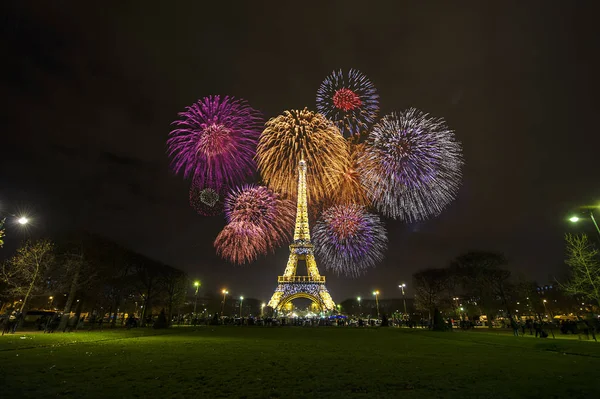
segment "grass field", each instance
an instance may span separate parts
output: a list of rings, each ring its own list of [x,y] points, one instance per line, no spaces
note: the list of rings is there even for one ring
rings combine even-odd
[[[62,397],[84,398],[133,397],[156,398],[299,398],[304,397],[341,398],[439,398],[450,397],[473,398],[565,398],[600,397],[600,343],[569,340],[536,339],[532,337],[515,337],[483,332],[464,332],[442,333],[389,328],[371,329],[333,328],[187,327],[164,331],[146,330],[87,332],[64,334],[18,334],[0,337],[0,393],[5,398]]]

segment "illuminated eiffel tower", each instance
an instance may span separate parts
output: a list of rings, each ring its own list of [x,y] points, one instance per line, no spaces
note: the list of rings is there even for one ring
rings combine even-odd
[[[297,196],[297,210],[293,243],[289,246],[290,253],[284,275],[278,277],[278,285],[268,305],[279,312],[285,305],[297,298],[306,298],[311,300],[323,311],[334,310],[335,305],[325,285],[325,277],[319,273],[313,251],[314,247],[311,243],[310,236],[307,204],[306,169],[306,162],[302,159],[299,163],[299,172]],[[297,275],[298,261],[305,261],[308,276]]]

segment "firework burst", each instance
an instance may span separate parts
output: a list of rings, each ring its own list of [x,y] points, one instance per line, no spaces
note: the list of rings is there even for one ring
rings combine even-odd
[[[330,269],[336,273],[356,277],[364,273],[368,268],[373,267],[383,259],[387,244],[386,231],[378,215],[369,213],[361,206],[351,204],[347,205],[336,205],[325,210],[314,228],[313,235],[316,253],[323,261],[326,268]]]
[[[186,111],[179,113],[180,119],[172,123],[177,127],[170,134],[167,141],[168,153],[172,160],[172,169],[177,173],[182,173],[185,178],[194,177],[199,187],[205,187],[211,184],[222,185],[234,185],[240,183],[255,171],[255,164],[253,159],[262,122],[259,112],[248,106],[245,101],[226,96],[209,96],[186,108]]]
[[[213,183],[206,186],[200,186],[196,178],[194,178],[190,187],[189,196],[190,205],[199,215],[206,216],[214,216],[222,213],[224,208],[225,197],[228,190],[226,186],[220,186]]]
[[[461,146],[443,119],[432,117],[412,108],[403,112],[390,114],[375,125],[369,134],[366,145],[365,152],[361,157],[361,174],[369,196],[376,208],[386,216],[411,222],[439,214],[455,197],[461,182],[461,170],[463,163]]]
[[[307,185],[309,189],[308,196],[313,203],[319,202],[327,194],[328,190],[336,190],[341,182],[341,175],[348,169],[349,157],[347,142],[336,127],[322,115],[305,109],[301,111],[294,110],[285,112],[281,115],[271,119],[265,124],[265,129],[260,136],[257,151],[257,162],[263,179],[269,187],[289,198],[295,198],[297,187],[297,169],[299,161],[303,158],[307,163]]]
[[[330,190],[326,203],[330,205],[345,204],[369,205],[370,201],[367,195],[361,176],[360,160],[365,150],[364,144],[356,144],[348,142],[349,152],[349,162],[346,169],[341,176],[341,182],[339,186],[336,190]]]
[[[226,225],[217,237],[214,243],[217,254],[231,263],[238,264],[250,263],[255,260],[262,254],[267,253],[267,243],[265,239],[265,232],[259,227],[251,223],[245,222],[234,222]]]
[[[284,242],[291,240],[291,234],[294,222],[295,205],[291,200],[283,199],[277,194],[266,187],[253,185],[246,185],[231,192],[228,196],[225,203],[225,211],[226,217],[229,223],[249,223],[259,227],[263,233],[266,244],[266,251],[271,251]]]
[[[378,96],[375,87],[367,77],[358,70],[350,69],[346,76],[341,70],[335,71],[323,81],[317,92],[317,98],[316,103],[318,112],[324,115],[329,119],[333,121],[344,135],[358,134],[374,122],[378,112]]]

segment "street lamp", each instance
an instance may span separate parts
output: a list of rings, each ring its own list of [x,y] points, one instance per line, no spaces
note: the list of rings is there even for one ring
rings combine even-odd
[[[377,290],[373,292],[374,297],[375,295],[376,300],[377,318],[378,321],[380,316],[379,308],[379,304],[378,299],[379,291]]]
[[[226,298],[227,293],[228,295],[228,291],[225,289],[222,290],[223,296],[222,307],[221,316],[225,315],[224,314],[224,309]]]
[[[23,217],[20,217],[17,221],[18,223],[22,225],[26,225],[29,221],[27,217],[21,216]]]
[[[600,235],[600,229],[594,217],[593,210],[590,210],[589,212],[589,216],[593,223],[599,235]],[[569,222],[576,223],[578,222],[582,219],[575,215],[569,218]]]
[[[543,299],[543,303],[544,307],[546,313],[549,313],[551,318],[553,318],[552,312],[551,311],[549,312],[546,304],[547,300],[545,299]]]
[[[49,304],[50,308],[52,308],[53,300],[53,296],[49,296]]]
[[[399,285],[400,290],[401,288],[403,298],[404,312],[404,317],[406,317],[407,311],[405,297],[405,292],[404,287],[405,289],[406,285],[407,284],[403,283]]]
[[[194,312],[194,317],[196,315],[197,301],[198,292],[199,288],[201,285],[200,281],[195,281],[193,285],[196,287],[195,294],[194,309],[193,314]]]
[[[267,304],[263,303],[261,305],[261,318],[264,317],[264,308],[266,305]]]
[[[361,297],[359,296],[358,295],[357,300],[359,308],[359,317],[362,313],[361,308]]]
[[[242,317],[242,306],[244,297],[242,296],[240,296],[240,320]]]

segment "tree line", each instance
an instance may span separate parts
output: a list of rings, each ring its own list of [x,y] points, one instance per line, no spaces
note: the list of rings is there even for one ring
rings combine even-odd
[[[106,239],[87,233],[78,233],[63,237],[55,242],[45,239],[25,242],[12,257],[2,264],[0,270],[0,299],[3,311],[19,310],[23,315],[29,309],[46,308],[49,300],[61,306],[63,313],[60,329],[65,327],[70,315],[74,313],[77,318],[84,311],[93,311],[103,316],[108,314],[112,324],[116,323],[118,313],[139,313],[142,325],[156,307],[164,309],[167,320],[171,320],[175,311],[185,303],[191,284],[189,276],[183,271],[134,252]]]
[[[478,315],[486,315],[489,322],[500,315],[510,319],[526,314],[541,319],[543,314],[566,313],[580,314],[597,310],[600,305],[600,261],[599,252],[586,236],[566,235],[566,264],[568,268],[568,277],[549,286],[541,287],[533,281],[515,278],[507,268],[508,260],[501,252],[472,251],[461,255],[452,260],[447,267],[422,270],[413,275],[413,285],[416,291],[415,298],[415,309],[427,313],[434,326],[443,324],[442,316],[459,317]]]

